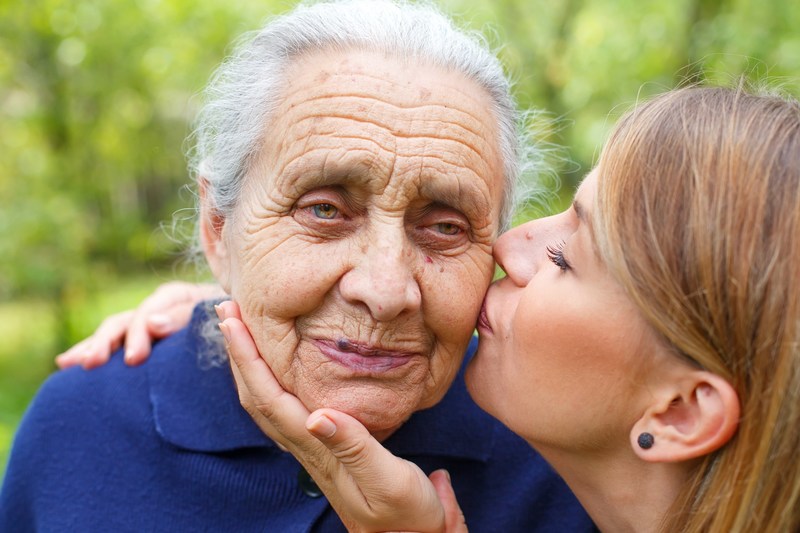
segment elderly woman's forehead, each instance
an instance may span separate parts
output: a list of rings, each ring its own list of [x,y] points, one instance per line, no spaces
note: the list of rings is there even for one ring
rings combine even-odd
[[[288,78],[285,98],[272,119],[262,156],[279,180],[274,184],[283,190],[351,184],[360,186],[372,192],[380,192],[390,186],[406,195],[413,189],[451,205],[469,202],[475,211],[491,211],[502,193],[504,177],[498,145],[495,121],[488,104],[490,100],[482,88],[462,75],[429,66],[419,67],[410,77],[404,62],[380,54],[359,52],[317,54],[300,59]]]
[[[301,56],[293,60],[286,74],[287,101],[299,91],[309,91],[320,96],[335,94],[357,96],[368,92],[385,95],[401,105],[423,104],[431,100],[447,102],[449,95],[457,94],[477,110],[484,110],[493,103],[490,94],[475,81],[467,79],[463,73],[440,67],[420,58],[394,55],[370,50],[349,49],[345,50],[323,50]],[[395,89],[399,86],[407,87],[407,91],[399,92]],[[494,119],[490,119],[486,125],[494,125]]]

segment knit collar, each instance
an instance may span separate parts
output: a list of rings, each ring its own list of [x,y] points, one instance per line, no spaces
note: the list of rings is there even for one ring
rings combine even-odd
[[[263,434],[240,404],[229,365],[210,367],[201,364],[198,355],[200,343],[204,342],[199,334],[204,323],[210,319],[202,304],[195,308],[190,324],[184,329],[156,345],[153,355],[147,364],[150,387],[150,394],[156,431],[170,444],[189,450],[200,452],[223,452],[255,447],[277,449],[275,443]],[[491,453],[498,423],[477,407],[467,393],[463,378],[463,365],[454,384],[438,405],[416,413],[383,444],[395,454],[401,456],[428,455],[487,461]],[[470,358],[476,348],[477,340],[472,338],[466,359]]]

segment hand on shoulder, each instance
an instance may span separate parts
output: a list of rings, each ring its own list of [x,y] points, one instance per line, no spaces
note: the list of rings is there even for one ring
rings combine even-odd
[[[56,357],[56,364],[62,369],[78,365],[91,369],[107,363],[112,353],[125,344],[125,362],[132,366],[140,364],[149,357],[153,341],[169,336],[189,323],[193,307],[202,300],[221,297],[225,293],[217,284],[198,284],[180,281],[171,281],[161,285],[135,309],[114,314],[106,318],[92,335]]]

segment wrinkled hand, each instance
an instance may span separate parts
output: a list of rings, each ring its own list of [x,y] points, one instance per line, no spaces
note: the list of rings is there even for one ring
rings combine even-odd
[[[240,315],[238,305],[227,300],[218,306],[217,311],[221,321],[220,328],[226,340],[241,403],[261,429],[280,446],[292,453],[311,475],[350,531],[361,532],[391,531],[446,532],[467,532],[463,516],[455,498],[447,471],[432,472],[430,479],[414,464],[394,456],[375,439],[360,422],[348,415],[331,409],[320,409],[312,413],[295,397],[282,388],[259,353]]]
[[[225,295],[220,287],[212,284],[197,284],[179,281],[172,281],[161,285],[135,309],[117,313],[106,318],[92,335],[56,357],[56,363],[61,369],[81,364],[87,370],[105,364],[109,359],[112,353],[125,343],[125,362],[130,365],[138,365],[145,361],[150,354],[152,341],[168,336],[185,326],[189,322],[193,308],[200,301]]]

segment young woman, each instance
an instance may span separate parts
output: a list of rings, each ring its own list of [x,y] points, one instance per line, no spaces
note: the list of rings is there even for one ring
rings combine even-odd
[[[494,249],[495,258],[508,275],[488,289],[478,325],[481,345],[466,374],[469,391],[478,404],[528,441],[564,478],[602,531],[798,531],[800,527],[800,465],[795,456],[800,446],[800,206],[800,105],[794,100],[750,94],[741,89],[691,88],[670,92],[637,107],[623,119],[612,134],[595,169],[585,179],[567,212],[520,226],[501,236]],[[357,531],[464,529],[445,474],[431,474],[440,502],[423,472],[386,452],[354,419],[329,408],[310,413],[296,399],[282,391],[254,347],[232,301],[220,307],[221,328],[229,343],[242,401],[265,432],[300,457],[350,528]]]

